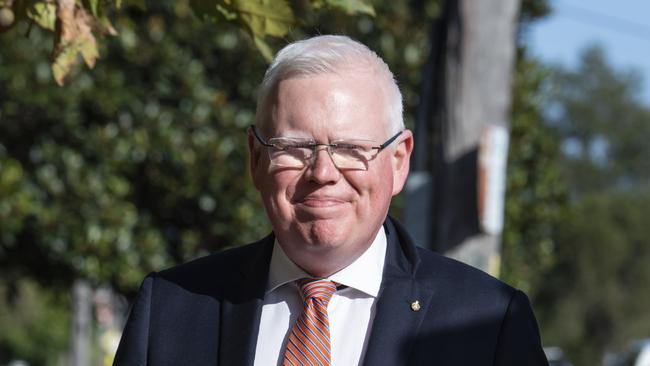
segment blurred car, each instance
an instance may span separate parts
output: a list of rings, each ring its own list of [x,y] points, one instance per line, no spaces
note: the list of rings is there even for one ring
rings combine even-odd
[[[544,351],[549,362],[549,366],[573,366],[573,364],[566,359],[564,352],[560,347],[553,346],[551,347],[544,347]]]

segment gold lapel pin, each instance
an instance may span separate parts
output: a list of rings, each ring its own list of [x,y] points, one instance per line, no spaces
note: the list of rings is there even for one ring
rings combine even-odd
[[[416,311],[416,312],[420,310],[421,308],[421,306],[418,300],[416,300],[412,302],[410,306],[412,311]]]

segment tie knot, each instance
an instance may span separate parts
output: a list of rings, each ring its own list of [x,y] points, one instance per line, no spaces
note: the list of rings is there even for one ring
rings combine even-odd
[[[336,291],[336,284],[332,281],[324,279],[303,279],[298,281],[302,292],[303,298],[306,302],[310,299],[318,299],[324,303],[328,304],[332,296]]]

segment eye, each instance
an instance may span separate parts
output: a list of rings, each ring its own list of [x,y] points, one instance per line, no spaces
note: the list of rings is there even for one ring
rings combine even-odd
[[[299,161],[301,165],[304,161],[308,160],[312,153],[313,149],[313,144],[309,141],[301,141],[284,139],[281,141],[276,141],[274,144],[274,148],[271,153],[272,158],[281,159],[280,163],[287,166],[292,165],[298,165]]]
[[[349,151],[353,151],[357,152],[362,153],[372,150],[372,143],[364,141],[337,141],[333,143],[333,148],[342,152]]]
[[[365,150],[363,146],[360,146],[356,144],[352,143],[342,142],[344,143],[338,143],[333,146],[337,149],[344,150]]]
[[[287,146],[287,148],[294,149],[305,149],[312,150],[314,146],[315,145],[309,142],[304,142],[302,143],[295,143]]]
[[[351,161],[365,161],[369,159],[368,152],[369,151],[365,146],[354,143],[337,143],[333,148],[333,153],[342,158]]]
[[[279,139],[273,139],[268,142],[272,143],[277,150],[286,151],[307,149],[311,150],[314,142],[307,140],[303,141],[299,140],[287,139],[283,139],[277,138]]]
[[[312,150],[312,145],[304,144],[298,144],[296,145],[285,146],[281,151],[282,154],[287,155],[300,160],[305,160],[309,158],[312,154],[313,148]]]

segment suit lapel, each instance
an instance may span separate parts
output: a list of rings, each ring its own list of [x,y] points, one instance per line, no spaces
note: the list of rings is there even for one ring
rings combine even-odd
[[[268,273],[269,264],[273,246],[274,237],[271,235],[263,240],[257,253],[251,256],[243,266],[240,273],[232,279],[232,283],[221,303],[219,349],[219,365],[235,365],[252,366],[254,358],[260,319]]]
[[[389,218],[385,224],[388,244],[384,271],[381,288],[377,302],[375,316],[363,365],[376,365],[380,364],[397,365],[406,364],[410,351],[433,295],[433,290],[419,283],[413,278],[419,262],[414,245],[403,230],[399,230],[399,224],[394,225]]]
[[[388,244],[381,288],[376,307],[376,312],[363,365],[376,365],[380,364],[403,365],[407,360],[433,294],[433,290],[419,283],[414,277],[419,261],[414,244],[403,229],[389,218],[385,223]],[[219,365],[236,364],[246,366],[253,366],[258,331],[274,238],[272,235],[262,240],[256,251],[242,267],[242,271],[232,279],[231,284],[222,300],[220,316]],[[419,303],[420,309],[412,306],[415,301]]]
[[[381,293],[377,304],[376,313],[364,362],[365,365],[405,365],[427,309],[427,305],[431,300],[433,291],[420,286],[410,279],[401,278],[387,279],[388,280]],[[420,305],[420,309],[414,304],[415,300]]]

